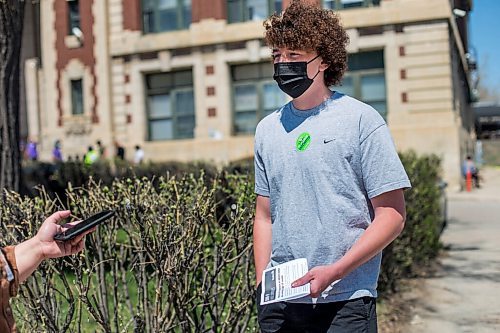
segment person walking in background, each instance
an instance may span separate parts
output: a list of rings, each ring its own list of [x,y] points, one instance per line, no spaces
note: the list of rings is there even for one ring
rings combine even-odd
[[[114,142],[116,153],[116,158],[123,161],[125,158],[125,148],[116,141]]]
[[[61,144],[60,140],[56,140],[54,147],[52,151],[52,159],[54,163],[57,163],[62,162],[63,158],[62,157]]]
[[[260,121],[255,132],[255,179],[256,207],[253,234],[257,290],[258,320],[262,332],[377,332],[376,310],[377,282],[381,261],[381,251],[403,231],[406,214],[403,190],[411,185],[397,153],[387,126],[380,114],[370,106],[329,88],[340,83],[347,66],[347,50],[348,37],[335,12],[294,0],[281,14],[275,14],[265,21],[265,39],[272,52],[274,64],[274,78],[282,90],[294,99]],[[292,283],[292,288],[310,283],[310,295],[291,301],[260,305],[261,277],[264,269],[299,258],[307,258],[309,268],[307,274]]]
[[[35,161],[39,160],[38,159],[38,153],[37,144],[34,140],[30,140],[27,146],[26,147],[26,153],[28,160]]]
[[[138,145],[135,146],[134,163],[136,165],[141,165],[144,159],[144,152],[140,146]]]
[[[9,301],[10,298],[16,296],[19,284],[24,281],[35,271],[42,261],[51,258],[56,258],[71,255],[82,251],[84,247],[84,236],[95,229],[90,230],[71,240],[64,242],[58,242],[53,239],[54,235],[60,232],[75,226],[78,222],[59,225],[59,222],[70,216],[70,211],[58,211],[46,219],[35,236],[15,246],[10,246],[0,249],[0,332],[5,333],[12,332],[16,332],[16,328]]]
[[[99,155],[97,151],[96,152],[92,146],[89,146],[88,149],[87,153],[84,156],[84,164],[88,166],[92,165],[93,164],[97,161],[99,160]]]
[[[473,184],[476,188],[480,188],[479,173],[478,169],[475,164],[470,155],[467,155],[462,165],[462,174],[464,178],[465,181],[467,181],[467,176],[469,173]]]
[[[23,139],[22,138],[19,142],[19,147],[21,154],[22,158],[25,158],[26,156],[26,146],[27,148],[26,141]]]
[[[102,159],[106,158],[105,157],[106,150],[105,148],[100,140],[97,140],[96,145],[97,143],[97,149],[99,154],[99,158]]]

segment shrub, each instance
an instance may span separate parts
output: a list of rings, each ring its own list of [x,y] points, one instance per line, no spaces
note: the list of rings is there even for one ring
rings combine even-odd
[[[117,180],[108,186],[92,181],[84,188],[68,188],[67,205],[75,216],[82,217],[106,208],[114,209],[117,213],[111,222],[101,227],[87,239],[87,250],[80,255],[62,259],[46,261],[20,289],[20,297],[16,298],[18,324],[22,331],[67,332],[79,331],[126,332],[161,332],[165,331],[192,332],[227,332],[253,330],[256,323],[254,309],[254,277],[251,242],[253,207],[253,185],[243,176],[227,175],[224,180],[225,188],[221,189],[222,180],[217,177],[209,181],[202,171],[200,176],[187,175],[182,178],[159,178],[155,184],[146,178]],[[42,195],[33,199],[23,198],[15,193],[7,193],[0,205],[0,219],[3,245],[16,243],[34,234],[45,217],[56,209],[57,203],[42,191]],[[218,205],[225,205],[226,201],[217,201],[216,193],[223,190],[233,203],[223,216],[216,215]]]
[[[27,162],[23,167],[23,174],[21,194],[33,197],[38,196],[38,187],[43,186],[47,194],[52,198],[59,197],[64,201],[66,196],[65,190],[69,187],[80,187],[88,183],[91,178],[97,180],[104,185],[111,185],[115,179],[140,178],[146,178],[151,180],[155,180],[162,176],[169,178],[174,176],[181,177],[186,174],[193,174],[196,178],[202,171],[206,176],[208,182],[217,175],[218,171],[214,165],[208,163],[200,162],[185,163],[179,162],[155,162],[145,163],[137,166],[126,161],[116,160],[101,160],[89,166],[80,161],[70,161],[61,163],[53,164],[41,162]]]
[[[74,215],[81,218],[103,209],[113,208],[117,213],[111,221],[88,237],[86,252],[69,258],[46,261],[20,289],[21,297],[16,298],[18,323],[22,331],[66,332],[71,331],[128,332],[188,332],[236,332],[257,330],[253,292],[254,282],[251,235],[255,196],[253,192],[253,160],[241,160],[218,171],[210,164],[187,164],[179,163],[149,164],[136,168],[126,164],[112,166],[104,162],[89,168],[77,163],[65,163],[54,169],[49,165],[39,165],[41,172],[34,167],[27,178],[33,185],[39,175],[47,176],[53,193],[41,187],[32,199],[9,191],[0,200],[0,227],[2,245],[15,244],[35,234],[44,218],[60,207],[70,208]],[[396,290],[398,279],[413,275],[420,266],[428,264],[440,249],[439,237],[442,227],[439,210],[440,191],[438,185],[440,160],[435,156],[418,157],[413,151],[400,156],[414,187],[405,192],[407,209],[406,227],[400,237],[384,250],[379,286],[380,293],[386,295]]]
[[[441,192],[439,187],[440,173],[440,159],[435,155],[424,156],[418,157],[413,151],[399,155],[412,184],[412,188],[405,191],[406,207],[407,214],[405,227],[400,236],[383,251],[382,265],[379,281],[379,290],[388,293],[395,291],[398,282],[401,278],[413,276],[421,266],[426,266],[438,254],[440,247],[439,239],[443,226],[440,210],[440,200]]]

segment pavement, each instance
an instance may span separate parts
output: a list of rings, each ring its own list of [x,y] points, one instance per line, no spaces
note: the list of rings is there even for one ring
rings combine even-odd
[[[446,249],[439,259],[436,273],[430,277],[421,280],[421,284],[411,299],[413,308],[411,321],[405,332],[416,333],[479,333],[500,332],[500,168],[489,167],[481,169],[483,180],[482,187],[468,192],[448,193],[448,224],[442,235],[442,241]]]

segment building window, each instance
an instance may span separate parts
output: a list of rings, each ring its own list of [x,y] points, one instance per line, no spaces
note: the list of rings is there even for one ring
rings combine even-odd
[[[69,0],[67,1],[68,7],[68,26],[69,32],[68,30],[68,35],[75,35],[75,28],[80,30],[80,1],[78,0]]]
[[[238,65],[231,67],[232,81],[233,127],[234,134],[253,134],[257,124],[262,118],[284,105],[288,100],[287,96],[281,91],[276,83],[272,78],[273,72],[273,65],[269,62],[256,64]]]
[[[154,33],[177,30],[188,29],[191,23],[192,18],[191,15],[191,0],[142,0],[143,28],[144,33]]]
[[[382,116],[385,120],[387,117],[387,104],[384,66],[383,51],[372,51],[349,55],[349,70],[344,77],[341,85],[337,87],[333,87],[333,89],[358,99],[374,107]]]
[[[83,90],[82,79],[78,79],[74,80],[71,80],[71,100],[72,104],[71,106],[73,115],[79,115],[83,114]]]
[[[250,21],[263,20],[267,18],[270,14],[277,12],[277,13],[281,12],[282,8],[282,0],[227,0],[228,23],[232,23]]]
[[[269,14],[276,13],[281,13],[281,12],[283,8],[283,1],[281,0],[273,0],[275,1],[271,1],[271,13]]]
[[[364,7],[378,6],[380,4],[380,0],[323,0],[323,7],[329,9],[337,10],[344,9]]]
[[[188,71],[183,71],[167,73],[151,74],[146,76],[147,104],[148,136],[148,140],[152,141],[182,139],[194,138],[195,116],[195,112],[192,71]]]

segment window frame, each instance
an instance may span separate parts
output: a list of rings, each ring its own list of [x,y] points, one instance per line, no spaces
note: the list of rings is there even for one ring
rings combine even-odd
[[[70,82],[71,104],[71,115],[74,116],[80,116],[84,114],[85,113],[84,102],[84,85],[83,78],[80,78],[76,79],[71,79]],[[76,96],[74,86],[78,81],[80,84],[80,97],[78,101]],[[77,112],[78,110],[77,106],[78,102],[79,102],[81,106],[80,111],[81,109],[81,112]]]
[[[154,142],[168,141],[192,139],[195,137],[196,119],[196,109],[194,91],[194,81],[192,68],[189,70],[182,70],[170,72],[148,73],[145,76],[145,103],[146,113],[147,141]],[[167,74],[171,76],[170,82],[174,82],[173,76],[178,73],[182,73],[183,72],[189,72],[191,75],[191,85],[183,85],[179,86],[171,85],[163,87],[149,88],[148,85],[148,76],[157,75],[163,75]],[[169,101],[172,112],[170,116],[152,117],[149,102],[149,97],[157,95],[169,95]],[[160,139],[156,139],[152,138],[151,122],[156,121],[160,121],[163,120],[172,120],[172,138]],[[175,112],[177,101],[176,94],[180,92],[191,92],[193,97],[193,110],[188,114],[184,114],[180,115]],[[184,136],[180,137],[177,125],[179,123],[178,118],[192,115],[193,119],[193,131],[192,136],[186,137]]]
[[[67,11],[68,27],[68,31],[67,35],[74,35],[73,30],[74,26],[81,30],[81,19],[80,0],[68,0],[66,1],[67,5]],[[73,17],[72,12],[72,4],[76,3],[76,7],[73,8],[77,8],[77,18]]]
[[[353,94],[348,96],[354,97],[367,104],[385,102],[386,107],[384,113],[381,112],[381,110],[375,108],[377,112],[379,112],[383,118],[387,121],[387,116],[389,112],[388,108],[387,99],[387,82],[385,72],[385,68],[374,68],[372,69],[366,69],[351,71],[346,72],[343,79],[348,78],[352,79],[352,88]],[[365,100],[362,95],[362,78],[368,76],[373,76],[376,75],[383,75],[384,79],[385,95],[385,100]],[[335,90],[342,92],[342,85],[333,87]]]
[[[226,7],[227,17],[226,19],[228,24],[248,22],[249,21],[259,21],[257,20],[253,20],[248,17],[247,9],[249,0],[226,0]],[[281,10],[283,10],[283,0],[265,0],[267,3],[267,10],[266,17],[270,15],[275,12],[276,6],[276,2],[280,1],[281,5]],[[239,16],[235,21],[230,15],[231,12],[229,6],[229,2],[238,2],[240,7],[239,12]]]
[[[358,1],[363,3],[360,6],[344,7],[342,3],[342,0],[322,0],[322,7],[326,9],[339,10],[354,9],[372,7],[381,5],[380,4],[380,0],[362,0]],[[329,6],[326,5],[327,1],[330,3],[333,3],[333,8]]]
[[[352,81],[352,92],[349,96],[353,97],[367,104],[385,102],[385,112],[383,113],[379,109],[375,108],[387,122],[387,117],[389,113],[387,82],[385,60],[385,54],[384,49],[376,49],[372,50],[366,50],[354,53],[348,55],[348,70],[345,74],[340,85],[329,87],[332,89],[343,93],[342,84],[346,78],[350,78]],[[363,77],[369,76],[373,76],[376,75],[380,75],[384,77],[385,100],[366,100],[362,95],[362,88],[361,81]]]
[[[159,5],[159,0],[141,0],[140,4],[141,8],[142,30],[143,34],[148,34],[170,32],[176,31],[185,30],[189,29],[192,22],[192,0],[175,0],[176,4],[176,25],[174,29],[161,30],[159,21],[160,10],[158,9]],[[191,15],[189,19],[189,22],[185,22],[184,11],[186,6],[184,5],[185,1],[190,1],[189,10]],[[145,9],[146,7],[145,2],[154,3],[152,6],[154,8],[147,11]],[[153,18],[154,27],[152,28],[149,23],[150,14]]]
[[[283,105],[281,105],[276,107],[270,111],[264,108],[264,89],[265,85],[270,84],[277,87],[277,84],[272,77],[267,77],[262,75],[264,72],[262,67],[259,67],[259,77],[236,80],[235,81],[233,72],[238,66],[253,65],[263,66],[267,64],[267,62],[262,62],[255,64],[253,63],[237,64],[232,65],[230,70],[231,80],[231,113],[232,117],[231,126],[231,132],[233,136],[237,136],[254,135],[255,127],[252,132],[241,132],[236,129],[236,117],[238,113],[254,112],[255,116],[255,125],[257,125],[260,120],[277,109]],[[253,111],[237,111],[235,103],[236,101],[236,88],[240,86],[247,86],[251,85],[255,87],[257,98],[257,109]],[[286,94],[282,93],[285,98]]]

